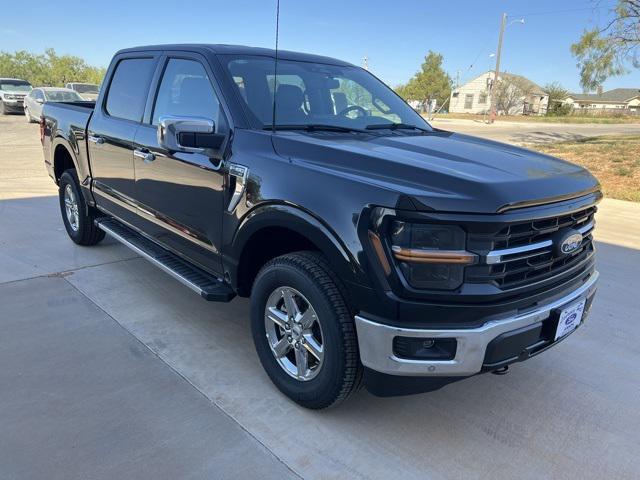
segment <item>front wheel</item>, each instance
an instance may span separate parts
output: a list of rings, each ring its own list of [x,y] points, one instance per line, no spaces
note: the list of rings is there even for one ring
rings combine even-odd
[[[0,115],[6,115],[6,108],[3,102],[0,99]]]
[[[80,190],[78,178],[75,170],[69,169],[61,175],[59,183],[59,202],[65,228],[70,238],[77,244],[87,246],[94,245],[100,242],[105,236],[105,232],[97,227],[94,222],[97,215],[96,210],[86,204],[85,200]]]
[[[33,123],[34,121],[27,107],[26,109],[25,107],[24,111],[26,119],[28,123]]]
[[[265,370],[277,388],[294,401],[307,408],[320,409],[336,405],[348,397],[360,385],[362,374],[354,322],[336,275],[323,257],[316,252],[300,252],[281,256],[267,263],[257,275],[252,291],[251,316],[252,334],[259,358]]]

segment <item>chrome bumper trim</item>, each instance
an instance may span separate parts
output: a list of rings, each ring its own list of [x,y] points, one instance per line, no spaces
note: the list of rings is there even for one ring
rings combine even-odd
[[[493,339],[502,334],[547,319],[553,310],[580,298],[587,298],[595,293],[597,280],[599,276],[598,272],[594,272],[588,281],[568,295],[533,310],[502,319],[490,321],[480,327],[471,329],[408,329],[381,324],[359,316],[355,317],[361,360],[364,366],[383,373],[404,376],[469,376],[481,371],[487,346]],[[393,352],[393,340],[395,336],[435,338],[457,338],[457,348],[455,358],[451,360],[428,361],[403,359],[395,356]]]

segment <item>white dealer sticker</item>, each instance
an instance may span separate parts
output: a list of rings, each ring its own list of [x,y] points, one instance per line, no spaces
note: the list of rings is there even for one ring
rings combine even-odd
[[[582,318],[586,301],[586,299],[567,307],[561,311],[554,341],[564,336],[574,330],[580,325]]]

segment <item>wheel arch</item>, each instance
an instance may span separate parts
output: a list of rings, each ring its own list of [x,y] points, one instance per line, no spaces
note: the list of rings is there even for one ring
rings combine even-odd
[[[58,183],[63,172],[72,167],[78,171],[78,162],[75,154],[66,141],[61,137],[56,137],[52,146],[55,181]]]
[[[81,159],[79,153],[79,146],[77,142],[71,142],[62,136],[56,136],[53,140],[51,146],[54,180],[58,184],[62,173],[69,168],[74,168],[76,171],[82,194],[88,206],[96,205],[90,190],[90,182],[91,178],[88,171],[88,166],[83,166],[86,162]]]
[[[241,296],[249,296],[255,276],[261,267],[271,259],[284,254],[302,250],[312,250],[320,252],[327,260],[332,269],[344,280],[354,280],[356,276],[356,263],[349,251],[334,231],[310,213],[295,206],[283,204],[273,204],[257,208],[244,218],[235,232],[225,259],[228,260],[225,269],[229,274],[231,283]]]

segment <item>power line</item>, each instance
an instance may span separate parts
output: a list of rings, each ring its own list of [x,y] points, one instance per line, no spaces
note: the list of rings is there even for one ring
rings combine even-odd
[[[467,68],[467,69],[462,72],[462,76],[461,80],[463,84],[466,83],[468,73],[473,69],[480,58],[487,50],[487,48],[491,42],[495,41],[496,34],[492,34],[487,40],[472,62]]]
[[[615,7],[615,5],[592,5],[588,7],[575,8],[559,10],[545,11],[534,12],[524,13],[510,13],[509,16],[520,16],[527,17],[532,16],[547,15],[551,15],[561,13],[569,13],[573,12],[590,10],[605,9],[611,9]]]

